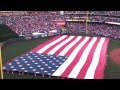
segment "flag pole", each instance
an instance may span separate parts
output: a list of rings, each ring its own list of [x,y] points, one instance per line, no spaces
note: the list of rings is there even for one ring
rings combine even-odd
[[[88,12],[87,10],[87,14],[86,23],[86,34],[88,34],[88,27],[87,29],[88,25]]]
[[[1,48],[1,44],[0,47],[0,67],[1,79],[3,79],[3,70],[2,65],[2,61]]]

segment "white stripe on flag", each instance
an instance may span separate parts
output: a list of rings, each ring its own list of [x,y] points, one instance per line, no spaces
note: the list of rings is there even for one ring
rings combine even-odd
[[[91,37],[85,37],[85,39],[81,42],[80,43],[74,50],[65,62],[51,75],[53,76],[60,76],[65,70],[72,62],[76,56],[79,51],[89,39]]]
[[[74,41],[64,48],[64,50],[59,53],[59,55],[64,56],[74,44],[76,44],[82,37],[83,36],[78,36]]]
[[[78,62],[75,66],[71,72],[68,76],[70,78],[76,78],[82,68],[86,61],[91,49],[96,41],[97,39],[97,37],[94,37],[92,40],[87,46],[83,52]]]
[[[59,44],[51,50],[48,54],[53,54],[60,48],[68,42],[73,38],[76,36],[70,36],[70,37],[61,43]]]
[[[94,78],[95,70],[98,64],[100,56],[100,54],[103,44],[105,40],[105,38],[101,38],[100,42],[98,44],[94,53],[94,55],[91,63],[89,67],[85,76],[85,79],[93,79]]]
[[[50,47],[60,41],[66,37],[68,36],[66,35],[63,36],[52,42],[48,44],[38,51],[36,52],[38,53],[42,53]]]

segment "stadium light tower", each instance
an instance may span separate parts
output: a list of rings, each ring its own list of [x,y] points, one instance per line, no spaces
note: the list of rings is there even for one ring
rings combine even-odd
[[[1,79],[3,79],[3,73],[2,62],[1,49],[1,44],[0,46],[0,69]]]

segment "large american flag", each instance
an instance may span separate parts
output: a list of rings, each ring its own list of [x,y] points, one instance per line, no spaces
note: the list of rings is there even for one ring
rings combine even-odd
[[[12,60],[12,61],[4,65],[3,68],[5,70],[12,71],[27,72],[37,74],[42,74],[46,75],[64,77],[68,78],[81,79],[102,79],[104,76],[104,71],[106,63],[106,55],[107,47],[109,42],[109,38],[99,37],[95,37],[79,36],[61,35],[59,35],[44,43],[31,50],[25,54]]]

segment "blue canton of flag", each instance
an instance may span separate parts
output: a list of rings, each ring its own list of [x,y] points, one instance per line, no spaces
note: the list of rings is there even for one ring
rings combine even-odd
[[[7,64],[3,67],[4,70],[11,71],[27,72],[37,74],[39,74],[52,75],[60,66],[61,65],[65,62],[68,57],[66,56],[59,56],[46,54],[42,54],[33,52],[31,52],[26,54],[23,56],[18,58]]]

